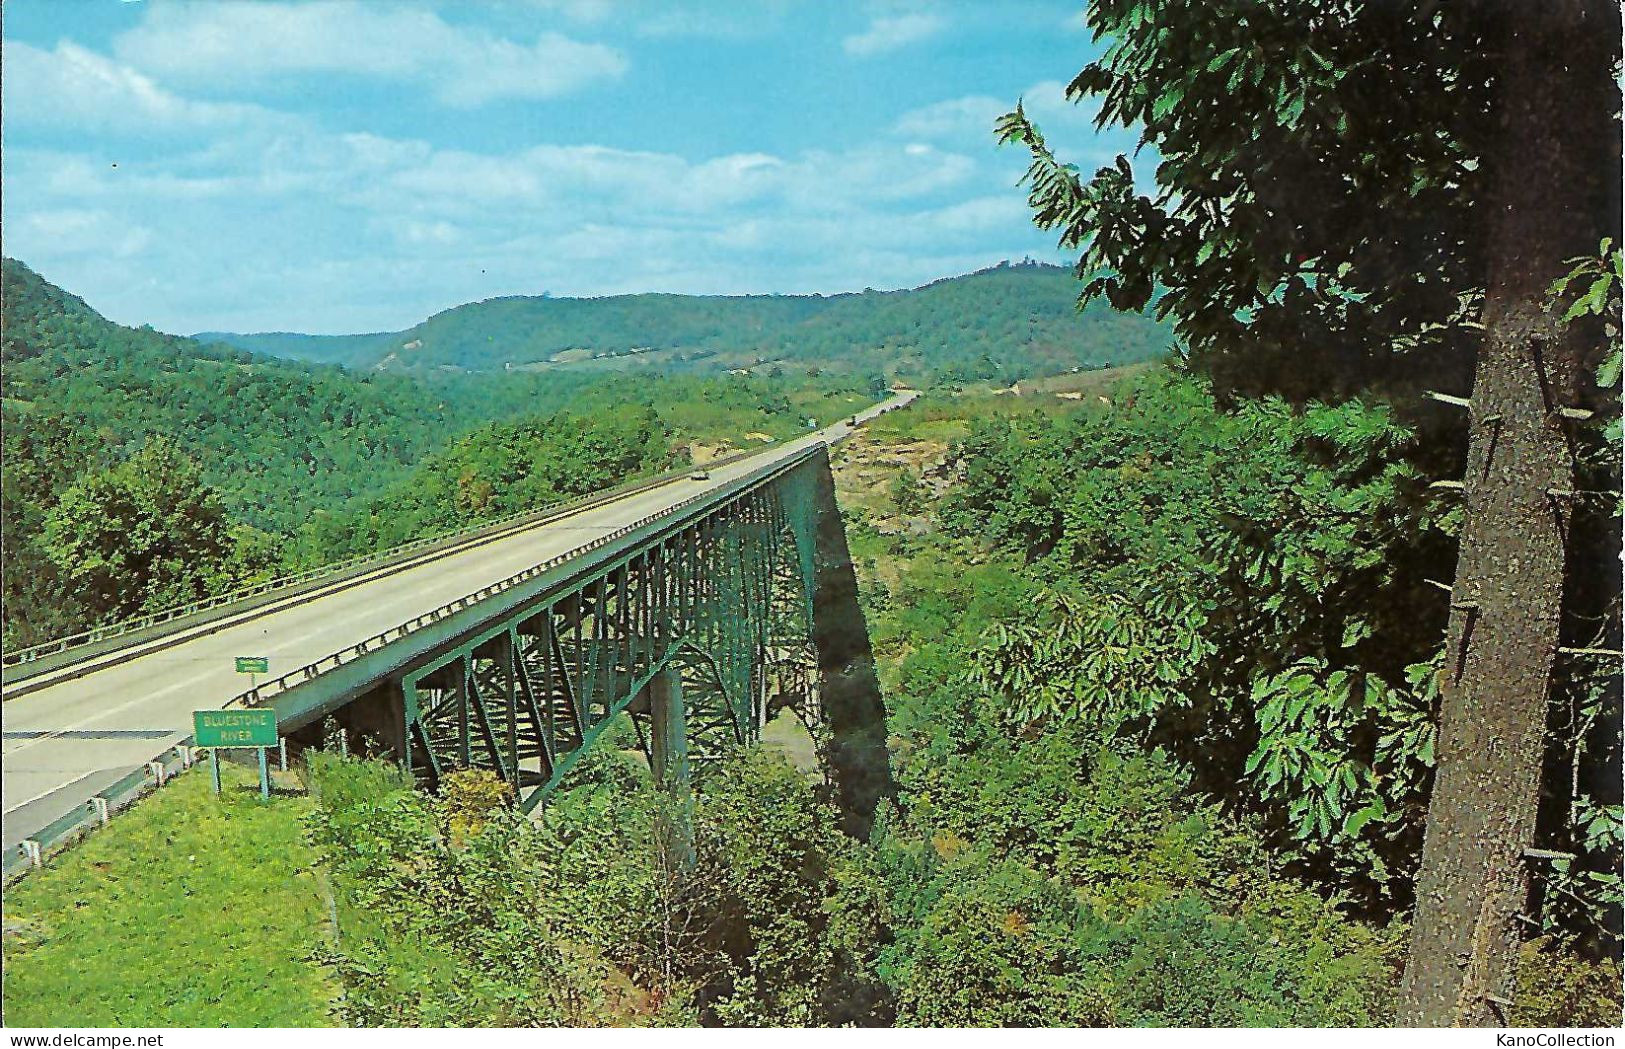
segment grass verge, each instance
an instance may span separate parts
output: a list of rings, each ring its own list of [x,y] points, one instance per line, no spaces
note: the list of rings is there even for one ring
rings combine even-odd
[[[325,911],[302,821],[313,807],[309,797],[289,789],[261,804],[255,772],[228,764],[223,768],[225,792],[214,798],[206,768],[188,773],[5,892],[3,1004],[8,1027],[289,1027],[330,1025],[329,1007],[336,990],[323,969],[310,959],[325,934]]]

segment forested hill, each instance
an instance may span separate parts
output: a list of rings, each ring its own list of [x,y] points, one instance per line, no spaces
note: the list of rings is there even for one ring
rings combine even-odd
[[[686,459],[691,444],[712,451],[804,432],[807,419],[842,416],[874,396],[874,377],[786,375],[779,379],[739,375],[645,376],[634,395],[599,371],[378,373],[267,357],[245,350],[115,324],[16,260],[0,263],[3,314],[3,528],[7,543],[0,583],[0,631],[7,649],[222,591],[235,585],[588,491]]]
[[[368,497],[406,476],[421,459],[484,420],[561,405],[586,378],[559,376],[496,383],[464,377],[353,374],[334,366],[278,360],[108,321],[79,298],[47,282],[21,262],[0,261],[0,302],[3,306],[0,383],[3,400],[3,525],[7,540],[4,580],[8,642],[19,615],[30,623],[23,641],[84,626],[77,599],[67,592],[41,546],[48,516],[66,490],[126,463],[157,440],[195,464],[248,545],[264,548],[320,511]],[[124,564],[132,580],[141,575],[140,557],[121,547],[99,553],[109,564]]]
[[[26,478],[8,469],[7,499],[38,484],[44,490],[90,466],[114,461],[155,434],[167,436],[204,465],[205,480],[220,487],[240,517],[262,527],[282,531],[317,508],[386,482],[453,434],[500,413],[445,384],[433,386],[403,376],[349,373],[330,366],[281,360],[107,321],[79,298],[45,281],[20,261],[3,260],[3,386],[7,465],[29,464]]]
[[[475,370],[523,367],[550,370],[589,367],[737,368],[776,363],[885,375],[910,381],[1002,379],[1135,362],[1162,355],[1173,341],[1168,328],[1146,316],[1118,313],[1102,304],[1076,311],[1077,283],[1069,269],[1025,263],[1001,266],[907,290],[833,295],[723,297],[645,294],[598,298],[504,297],[455,307],[402,332],[338,336],[208,333],[198,336],[262,353],[383,370],[451,368]]]

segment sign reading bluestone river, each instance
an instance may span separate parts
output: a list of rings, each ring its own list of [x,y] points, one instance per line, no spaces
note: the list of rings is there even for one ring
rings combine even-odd
[[[276,713],[272,710],[207,710],[194,712],[194,744],[204,748],[227,747],[273,747],[277,745]]]

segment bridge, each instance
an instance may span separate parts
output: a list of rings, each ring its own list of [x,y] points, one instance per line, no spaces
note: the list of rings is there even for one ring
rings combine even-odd
[[[309,581],[114,637],[93,639],[37,661],[7,666],[3,691],[3,837],[8,869],[25,843],[50,837],[85,813],[107,813],[107,796],[166,754],[187,755],[192,710],[229,707],[272,708],[290,751],[326,746],[395,758],[429,787],[454,768],[487,769],[507,781],[526,810],[539,806],[612,721],[627,713],[658,777],[669,778],[758,737],[767,718],[787,707],[818,727],[847,829],[865,834],[877,799],[889,791],[883,709],[829,468],[828,447],[852,431],[844,421],[791,443],[697,473],[640,485],[328,578]],[[265,656],[276,677],[245,687],[235,656]],[[905,403],[914,395],[902,394],[861,413],[863,419]]]

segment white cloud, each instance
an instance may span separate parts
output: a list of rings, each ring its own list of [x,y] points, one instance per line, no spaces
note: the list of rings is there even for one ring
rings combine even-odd
[[[995,148],[994,126],[998,117],[1014,109],[1018,96],[1027,114],[1056,149],[1067,158],[1087,165],[1107,162],[1119,152],[1133,152],[1137,136],[1119,129],[1095,130],[1094,123],[1099,104],[1090,99],[1076,104],[1065,98],[1065,85],[1055,79],[1035,83],[1024,91],[1005,99],[978,94],[942,101],[905,112],[893,125],[893,132],[900,137],[945,145],[973,153]]]
[[[1031,217],[1025,201],[1016,192],[978,197],[956,203],[935,211],[932,220],[939,232],[970,233],[993,233],[1018,229]]]
[[[988,96],[977,95],[948,100],[911,110],[898,119],[893,130],[901,135],[932,140],[955,139],[970,135],[976,135],[991,143],[995,119],[1014,108],[1014,100],[1001,100]]]
[[[616,0],[529,0],[531,5],[545,11],[558,13],[571,20],[585,22],[599,22],[609,17],[617,8]]]
[[[595,25],[609,25],[646,37],[666,38],[683,37],[705,37],[717,39],[741,39],[761,35],[777,27],[798,0],[751,0],[749,4],[723,2],[674,4],[669,0],[528,0],[529,5],[540,10],[559,15],[573,22]]]
[[[216,131],[276,119],[271,111],[252,105],[187,100],[163,88],[146,75],[65,40],[50,52],[19,41],[7,41],[4,50],[4,122],[63,129],[138,136],[204,130]]]
[[[691,160],[675,154],[591,145],[547,145],[500,153],[453,150],[370,134],[338,134],[306,125],[211,139],[207,147],[110,168],[89,155],[21,148],[7,153],[7,249],[125,323],[149,322],[167,330],[374,330],[400,328],[460,301],[517,293],[594,294],[657,290],[698,293],[839,290],[916,283],[1005,256],[985,250],[989,236],[1029,252],[1020,196],[965,155],[920,142],[878,142],[848,151],[813,151],[787,156],[747,151]]]
[[[123,63],[67,43],[50,52],[13,43],[6,52],[6,120],[21,112],[29,128],[47,121],[68,135],[7,136],[5,214],[8,250],[123,323],[151,323],[167,330],[378,330],[402,328],[453,304],[505,293],[603,294],[654,290],[695,293],[833,291],[910,285],[1028,253],[1043,255],[1050,237],[1032,231],[1014,181],[1021,157],[992,153],[988,115],[1009,103],[984,95],[951,100],[900,116],[894,131],[853,148],[774,152],[745,149],[700,156],[580,142],[476,150],[371,132],[338,132],[319,121],[245,104],[198,101],[148,65],[158,51],[128,50]],[[191,76],[227,60],[201,37]],[[114,128],[149,136],[138,150],[103,132]],[[1059,83],[1038,92],[1059,107]],[[264,58],[258,76],[283,60]]]
[[[946,28],[947,22],[936,14],[912,13],[899,15],[874,17],[863,32],[845,37],[842,42],[845,52],[856,57],[870,57],[890,52],[936,35]]]
[[[124,222],[108,212],[75,208],[35,211],[25,221],[24,237],[48,240],[63,251],[71,253],[97,252],[104,257],[129,259],[138,255],[152,244],[152,231],[145,227]]]
[[[325,73],[427,84],[440,101],[456,107],[476,106],[498,98],[549,98],[572,92],[590,83],[619,77],[628,68],[624,55],[609,46],[581,42],[554,32],[543,32],[531,43],[509,40],[482,30],[450,25],[433,12],[404,6],[365,5],[349,0],[328,0],[311,4],[222,2],[154,8],[143,22],[115,39],[115,53],[121,60],[168,83],[204,88],[223,82],[238,86],[267,83],[287,74]]]
[[[1021,99],[1026,111],[1036,120],[1047,121],[1058,126],[1081,127],[1091,127],[1098,112],[1098,102],[1091,98],[1075,103],[1066,99],[1066,86],[1058,80],[1047,80],[1036,83],[1023,92]]]
[[[800,213],[826,212],[840,208],[872,208],[914,200],[949,189],[971,176],[975,164],[964,156],[920,144],[878,146],[838,153],[812,151],[790,159],[759,153],[729,154],[694,162],[673,154],[586,145],[534,147],[510,154],[484,154],[444,149],[371,182],[374,194],[399,195],[394,204],[455,216],[498,215],[502,219],[532,211],[555,221],[561,209],[592,220],[637,215],[668,222],[718,218],[732,209],[748,206]]]

